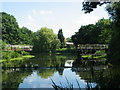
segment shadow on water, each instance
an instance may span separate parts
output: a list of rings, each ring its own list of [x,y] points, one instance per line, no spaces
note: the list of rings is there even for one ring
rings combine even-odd
[[[87,62],[79,60],[75,55],[68,54],[64,55],[60,55],[50,54],[52,55],[44,54],[39,54],[35,56],[37,57],[31,59],[19,61],[4,62],[3,65],[4,66],[2,70],[2,87],[5,88],[55,88],[51,86],[53,83],[54,82],[57,86],[69,88],[92,88],[120,88],[120,82],[119,84],[120,78],[120,72],[119,74],[120,69],[119,66],[109,68],[105,65],[98,65],[97,62],[91,61],[89,62],[88,60]],[[70,86],[66,84],[71,83],[72,87],[67,87]],[[53,80],[53,82],[52,82],[51,79]],[[62,85],[60,83],[61,81]]]
[[[74,61],[73,66],[74,67],[76,68],[72,70],[77,72],[75,73],[80,76],[82,79],[86,80],[87,84],[87,88],[95,89],[102,88],[120,88],[120,81],[119,83],[120,79],[120,66],[116,65],[118,66],[109,67],[106,65],[99,65],[97,61],[93,60],[84,61],[84,59],[82,62],[81,58],[78,58]],[[95,82],[96,84],[97,85],[93,88],[90,86],[92,85],[87,83],[92,83],[90,82]]]

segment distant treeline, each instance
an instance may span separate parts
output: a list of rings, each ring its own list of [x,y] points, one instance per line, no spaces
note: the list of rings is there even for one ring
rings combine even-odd
[[[80,44],[97,44],[101,43],[108,44],[110,42],[112,34],[112,21],[108,19],[102,19],[97,22],[95,23],[97,24],[92,24],[81,26],[81,27],[78,32],[74,33],[76,34],[71,37],[73,42],[74,42],[75,45]]]
[[[56,50],[57,48],[62,47],[63,47],[64,37],[62,31],[62,29],[59,30],[58,35],[54,34],[53,30],[46,27],[41,28],[41,29],[36,32],[32,32],[32,31],[25,27],[20,28],[17,21],[16,22],[16,18],[13,16],[4,12],[1,12],[0,14],[1,14],[0,18],[2,21],[1,25],[0,26],[1,30],[2,28],[2,42],[4,43],[3,47],[5,47],[5,44],[18,45],[33,45],[33,51],[36,52],[51,52]]]

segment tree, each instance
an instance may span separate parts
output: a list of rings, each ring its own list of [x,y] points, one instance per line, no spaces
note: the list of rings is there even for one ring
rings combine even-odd
[[[112,3],[106,8],[108,12],[111,16],[110,18],[113,20],[113,34],[111,42],[109,46],[110,51],[108,55],[108,60],[109,58],[110,62],[117,64],[120,64],[120,41],[119,43],[120,35],[120,13],[119,15],[120,9],[120,2],[114,2],[116,3]]]
[[[6,42],[4,42],[4,41],[0,39],[0,49],[1,51],[5,49],[6,49]]]
[[[21,27],[23,28],[20,28],[20,32],[19,35],[20,33],[20,38],[21,44],[24,44],[33,45],[34,33],[32,31],[25,27]]]
[[[105,43],[109,43],[111,39],[111,32],[112,34],[111,25],[111,21],[108,19],[103,19],[99,20],[96,24],[91,24],[83,26],[82,25],[78,32],[74,33],[76,34],[71,37],[73,42],[76,46],[76,48],[78,44],[92,44]]]
[[[43,28],[42,28],[35,33],[36,37],[34,40],[34,42],[33,47],[34,45],[33,50],[36,52],[48,52],[55,51],[58,47],[59,49],[60,42],[58,38],[57,39],[57,35],[54,34],[52,29],[50,29],[45,27]]]
[[[85,0],[87,1],[83,2],[83,6],[82,10],[86,12],[84,13],[89,13],[92,12],[96,7],[97,9],[98,4],[100,6],[102,6],[103,4],[112,3],[110,2],[106,0],[107,1],[103,0],[96,0],[96,2],[92,2],[92,0]]]
[[[59,29],[58,34],[58,39],[60,40],[61,46],[59,47],[63,48],[65,45],[65,39],[63,35],[62,29]]]
[[[89,0],[86,2],[83,2],[83,11],[84,9],[85,13],[89,13],[94,10],[93,9],[93,8],[97,8],[97,5],[103,5],[102,4],[107,3],[111,3],[107,6],[106,10],[108,11],[109,15],[111,15],[110,19],[114,20],[113,21],[113,26],[112,31],[113,29],[112,33],[113,32],[111,41],[109,45],[109,50],[110,50],[108,54],[108,60],[113,63],[120,64],[120,44],[119,40],[120,36],[120,27],[119,29],[120,23],[120,13],[119,15],[120,9],[120,1],[118,2],[112,2],[114,3],[110,2],[102,2],[103,3],[101,4],[101,2],[96,3],[95,2],[87,2],[89,1],[91,0]],[[95,5],[95,7],[92,6]]]
[[[101,19],[96,23],[97,29],[98,31],[99,29],[100,33],[98,37],[99,37],[99,43],[104,43],[109,44],[111,40],[112,36],[112,21],[108,19],[103,19],[105,18]]]
[[[19,27],[17,22],[15,18],[13,18],[15,17],[11,15],[4,12],[2,12],[0,13],[2,16],[2,27],[0,27],[2,30],[2,37],[3,41],[5,41],[7,43],[12,44],[16,44],[20,43],[19,38],[20,40],[19,31]]]

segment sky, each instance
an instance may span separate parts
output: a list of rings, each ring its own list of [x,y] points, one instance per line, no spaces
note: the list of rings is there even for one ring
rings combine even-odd
[[[67,39],[67,37],[71,37],[73,35],[80,29],[81,25],[95,24],[98,20],[103,18],[107,19],[109,18],[108,15],[107,11],[105,9],[105,5],[104,5],[101,7],[99,7],[89,14],[85,14],[83,10],[82,12],[82,1],[84,0],[77,1],[73,0],[64,2],[65,1],[57,0],[57,3],[55,0],[51,1],[48,1],[48,0],[45,2],[46,1],[26,0],[25,2],[23,1],[14,1],[16,0],[10,1],[10,0],[5,2],[1,2],[2,6],[2,11],[3,11],[14,16],[16,19],[20,28],[24,26],[25,27],[26,27],[32,31],[35,32],[41,28],[43,27],[47,27],[51,29],[53,29],[54,33],[57,34],[60,28],[61,30],[62,28],[63,34]]]

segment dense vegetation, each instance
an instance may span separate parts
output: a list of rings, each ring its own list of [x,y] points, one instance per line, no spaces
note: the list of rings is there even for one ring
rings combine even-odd
[[[110,16],[110,20],[111,19],[113,24],[112,24],[111,28],[112,26],[112,35],[109,45],[109,49],[108,60],[113,63],[119,64],[120,62],[120,44],[119,40],[120,36],[120,27],[119,29],[120,23],[120,13],[119,15],[120,9],[120,2],[89,2],[89,0],[87,2],[83,2],[83,9],[85,12],[86,13],[91,13],[89,12],[93,11],[94,8],[97,8],[97,5],[101,5],[100,6],[106,3],[110,3],[106,8],[107,11]]]
[[[52,29],[46,28],[47,27],[43,28],[42,28],[35,33],[34,45],[33,43],[34,46],[33,49],[35,52],[52,52],[56,50],[58,47],[59,49],[60,43],[60,42],[57,36],[57,35],[54,34]]]
[[[2,40],[6,42],[8,44],[13,44],[11,45],[20,44],[25,44],[32,45],[32,40],[34,39],[30,37],[34,37],[33,34],[34,36],[33,32],[25,27],[19,28],[18,24],[14,16],[11,15],[4,12],[1,12],[0,14],[1,14],[0,18],[2,18],[2,25],[1,26],[3,27],[0,27],[2,30]]]
[[[72,36],[72,41],[73,41],[75,45],[80,44],[94,44],[103,43],[107,43],[107,45],[110,41],[111,39],[112,29],[111,31],[111,26],[112,22],[108,19],[102,19],[98,21],[94,26],[94,24],[84,25],[86,26],[81,26],[81,27],[77,33],[76,31],[76,34]]]
[[[6,47],[6,42],[5,42],[1,40],[0,41],[0,47],[1,45],[0,50],[2,50],[2,52],[0,52],[1,56],[0,61],[1,59],[4,60],[10,60],[12,58],[16,58],[21,57],[25,55],[29,55],[30,53],[23,51],[4,51],[4,50],[9,48],[10,47]]]
[[[79,44],[87,44],[104,43],[109,44],[109,47],[108,58],[110,62],[114,63],[114,61],[116,62],[120,62],[120,50],[119,52],[120,46],[119,38],[120,36],[120,32],[119,28],[120,24],[120,14],[119,16],[120,8],[120,2],[115,2],[111,3],[106,7],[106,11],[107,9],[109,16],[110,14],[110,19],[104,19],[104,18],[100,20],[94,24],[85,25],[80,27],[79,31],[74,34],[71,38],[73,42],[76,46]],[[25,44],[32,45],[34,46],[33,50],[35,51],[33,52],[52,52],[56,50],[56,49],[60,47],[63,48],[65,45],[65,39],[63,35],[62,29],[59,30],[58,35],[58,36],[54,34],[52,29],[46,28],[42,28],[36,32],[33,32],[25,27],[20,28],[14,16],[11,15],[4,12],[1,12],[0,14],[2,14],[2,17],[0,16],[2,19],[2,24],[0,28],[2,28],[2,37],[4,42],[8,44]],[[84,2],[83,5],[83,11],[84,9],[85,13],[89,13],[94,10],[93,9],[93,8],[97,8],[97,5],[103,5],[104,3],[108,3],[110,2]],[[70,38],[69,41],[71,41]]]
[[[75,53],[75,48],[64,48],[65,46],[65,39],[63,35],[62,29],[59,30],[58,35],[54,34],[52,29],[50,29],[46,27],[42,28],[36,32],[33,32],[25,27],[20,28],[14,16],[11,15],[1,11],[2,17],[0,16],[0,20],[2,18],[2,25],[0,28],[2,28],[2,32],[3,40],[0,40],[0,50],[2,50],[6,49],[6,44],[20,44],[33,45],[33,51],[38,53],[39,52],[53,52],[58,49],[58,52],[53,55],[51,53],[47,55],[41,54],[35,57],[37,59],[35,60],[31,59],[29,60],[13,61],[15,60],[10,58],[23,57],[21,56],[26,55],[30,54],[24,51],[2,51],[2,59],[5,59],[2,63],[3,68],[10,67],[36,67],[37,64],[40,67],[49,67],[53,68],[51,70],[45,69],[39,69],[39,74],[41,77],[46,79],[54,75],[54,71],[55,73],[59,67],[64,67],[65,63],[65,60],[71,60],[71,59],[72,55],[68,56],[70,58],[66,58],[66,54],[65,56],[60,56],[60,52],[64,53],[64,54],[69,52],[74,53]],[[67,38],[67,40],[71,42],[72,41],[76,46],[76,48],[78,44],[98,44],[100,43],[109,44],[109,48],[108,57],[109,62],[120,64],[120,44],[119,40],[120,36],[120,28],[119,30],[120,22],[120,13],[119,15],[120,9],[120,2],[116,3],[110,3],[106,8],[106,9],[111,17],[109,18],[111,19],[101,19],[97,22],[94,24],[85,25],[80,27],[79,31],[74,34],[71,38]],[[79,71],[76,75],[78,75],[83,79],[89,84],[88,81],[90,82],[92,81],[96,82],[97,86],[94,88],[114,88],[112,87],[119,88],[120,86],[119,82],[120,78],[119,80],[120,73],[119,75],[119,69],[113,68],[113,70],[107,71],[107,69],[103,69],[99,72],[96,70],[94,73],[93,68],[94,64],[92,59],[103,58],[101,59],[105,61],[99,61],[97,65],[103,65],[100,63],[106,64],[106,60],[103,59],[106,58],[106,55],[97,56],[87,55],[83,55],[82,58],[87,60],[88,58],[92,60],[89,63],[89,61],[81,64],[87,69],[86,66],[90,66],[90,70],[91,71],[82,73],[84,72]],[[15,87],[17,86],[18,88],[18,84],[23,81],[20,77],[29,75],[32,72],[22,73],[22,71],[15,71],[17,72],[21,72],[15,75],[14,72],[12,76],[15,77],[11,79],[11,72],[6,71],[8,72],[7,73],[3,73],[4,76],[3,81],[4,88],[5,84],[7,87],[11,87],[11,85]],[[101,5],[107,2],[100,3],[102,2],[86,2],[88,3],[83,3],[83,10],[85,10],[85,13],[89,13],[94,10],[93,9],[93,8],[97,8],[97,5]],[[80,60],[78,59],[72,58],[74,60],[73,67],[78,65],[77,64],[81,65],[80,64]],[[61,70],[58,70],[59,75],[63,74],[64,69],[59,69]],[[96,53],[100,53],[102,52],[104,53],[106,51],[96,51]],[[12,84],[8,84],[9,80]],[[113,66],[109,63],[108,66]],[[71,83],[70,88],[70,90],[72,85]],[[54,82],[52,83],[56,86]],[[17,82],[18,80],[18,83],[14,83]],[[78,62],[76,61],[79,60]],[[88,77],[90,78],[85,78]]]
[[[47,27],[43,28],[42,28],[36,32],[32,32],[32,31],[25,27],[20,28],[18,25],[18,24],[14,16],[11,15],[4,12],[1,12],[0,14],[2,14],[2,17],[1,16],[0,18],[2,18],[2,23],[1,27],[0,27],[2,30],[2,37],[3,43],[15,45],[20,44],[28,45],[32,45],[34,46],[33,50],[34,48],[34,52],[46,52],[55,51],[55,49],[59,48],[60,44],[60,42],[57,35],[54,34],[52,29],[46,28]]]

